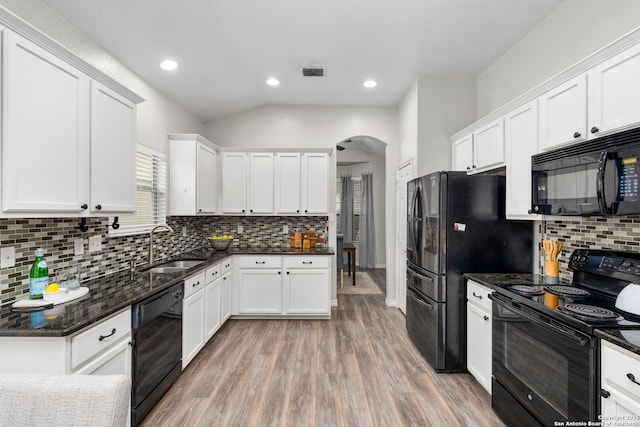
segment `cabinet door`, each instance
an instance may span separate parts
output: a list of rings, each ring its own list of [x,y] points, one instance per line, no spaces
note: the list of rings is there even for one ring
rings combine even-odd
[[[505,117],[506,168],[506,214],[508,219],[537,219],[539,215],[532,215],[528,213],[531,208],[531,156],[537,152],[538,136],[538,112],[537,101],[536,100],[508,113]]]
[[[475,305],[467,302],[467,369],[486,390],[491,394],[491,387],[492,351],[491,346],[492,342],[491,319],[491,314]]]
[[[282,314],[282,276],[280,270],[246,269],[240,269],[238,280],[238,314]]]
[[[539,110],[540,114],[538,151],[542,151],[569,143],[584,141],[587,137],[587,99],[586,76],[582,75],[560,85],[546,93],[539,98]]]
[[[86,365],[74,372],[74,374],[87,375],[126,375],[131,377],[132,373],[132,350],[129,336],[94,358]]]
[[[221,294],[222,280],[219,278],[206,285],[205,292],[205,327],[206,341],[208,341],[215,333],[221,325]]]
[[[203,347],[205,343],[205,332],[204,328],[205,308],[205,293],[203,289],[183,300],[183,319],[182,342],[182,368],[184,369]]]
[[[198,214],[203,213],[215,213],[216,195],[216,152],[203,145],[198,143],[196,155],[196,209]]]
[[[330,278],[328,269],[292,269],[285,272],[285,281],[284,285],[285,299],[285,312],[288,314],[330,314]]]
[[[640,419],[640,399],[633,399],[613,386],[607,383],[602,383],[602,389],[608,391],[610,396],[601,398],[601,412],[603,422],[607,421],[607,425],[616,425],[616,419],[623,425],[623,421],[628,421],[630,425],[636,425]]]
[[[469,135],[456,141],[452,145],[452,170],[457,171],[463,171],[472,172],[474,167],[473,150],[473,135]]]
[[[222,276],[221,295],[221,322],[223,323],[231,316],[232,304],[232,280],[231,271]]]
[[[274,157],[273,153],[249,153],[249,182],[248,186],[249,202],[249,212],[256,214],[269,214],[274,212]]]
[[[503,119],[501,118],[477,130],[473,135],[474,170],[485,170],[501,166],[505,163],[504,146],[504,130]]]
[[[128,212],[134,212],[136,208],[136,145],[135,138],[136,108],[135,104],[99,83],[91,81],[91,171],[91,203],[90,207],[92,214]]]
[[[222,207],[223,213],[245,213],[246,199],[246,170],[245,166],[246,162],[244,153],[238,153],[224,152],[222,155]]]
[[[594,67],[588,72],[589,120],[589,128],[590,136],[596,137],[602,134],[625,128],[629,128],[640,123],[640,78],[640,45],[636,45]]]
[[[3,74],[2,130],[2,183],[3,211],[34,211],[79,213],[83,211],[81,206],[88,204],[89,178],[89,78],[83,73],[18,35],[3,31],[4,43],[2,66]]]
[[[302,198],[303,212],[310,214],[326,214],[328,211],[328,190],[329,158],[327,154],[323,153],[306,153],[302,155]]]
[[[283,214],[299,214],[301,207],[301,157],[300,153],[276,153],[276,181],[275,204],[276,213]]]

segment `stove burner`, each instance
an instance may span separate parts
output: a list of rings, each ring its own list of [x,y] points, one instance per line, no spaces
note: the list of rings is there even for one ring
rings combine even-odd
[[[569,286],[548,286],[543,289],[549,292],[560,296],[569,297],[586,297],[592,294],[585,290]]]
[[[619,317],[617,314],[610,310],[596,306],[580,304],[574,304],[570,303],[559,306],[558,309],[583,320],[598,321],[604,321],[615,320]]]
[[[509,287],[513,291],[519,294],[526,296],[533,296],[540,295],[544,294],[544,288],[540,286],[513,285]]]

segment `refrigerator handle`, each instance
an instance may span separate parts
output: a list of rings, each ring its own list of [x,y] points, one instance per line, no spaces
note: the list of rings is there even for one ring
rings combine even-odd
[[[433,283],[434,280],[431,277],[423,275],[411,270],[412,269],[407,269],[408,274],[409,274],[422,280],[424,280]]]
[[[415,187],[412,197],[412,208],[410,225],[411,231],[411,238],[412,248],[417,256],[418,252],[417,231],[417,226],[420,219],[417,211],[416,210],[416,204],[418,197],[419,187]]]

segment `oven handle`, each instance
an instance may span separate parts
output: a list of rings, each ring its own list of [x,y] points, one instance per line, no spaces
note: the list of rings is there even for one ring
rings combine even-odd
[[[517,308],[513,302],[507,301],[495,294],[489,294],[489,298],[498,305],[517,312],[517,314],[538,325],[543,327],[548,328],[561,335],[572,340],[577,343],[582,347],[586,346],[589,342],[588,338],[583,338],[575,335],[564,329],[553,324],[542,321],[540,318],[545,316],[541,314],[537,317]]]

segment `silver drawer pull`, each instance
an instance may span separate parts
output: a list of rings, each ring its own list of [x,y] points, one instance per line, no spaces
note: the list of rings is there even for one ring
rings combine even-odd
[[[639,383],[635,378],[635,376],[631,373],[627,373],[627,375],[626,375],[629,380],[638,385],[640,385],[640,381]]]
[[[192,283],[192,287],[195,287],[200,285],[200,282],[199,281],[193,284]]]
[[[267,262],[263,261],[257,261],[254,263],[259,264],[264,264]]]
[[[474,292],[472,292],[473,296],[479,299],[482,299],[482,295],[478,295]]]
[[[116,332],[116,328],[113,328],[111,333],[107,335],[100,335],[99,337],[99,341],[103,341],[104,339],[114,335]]]
[[[312,261],[304,261],[301,263],[306,264],[312,264]]]

